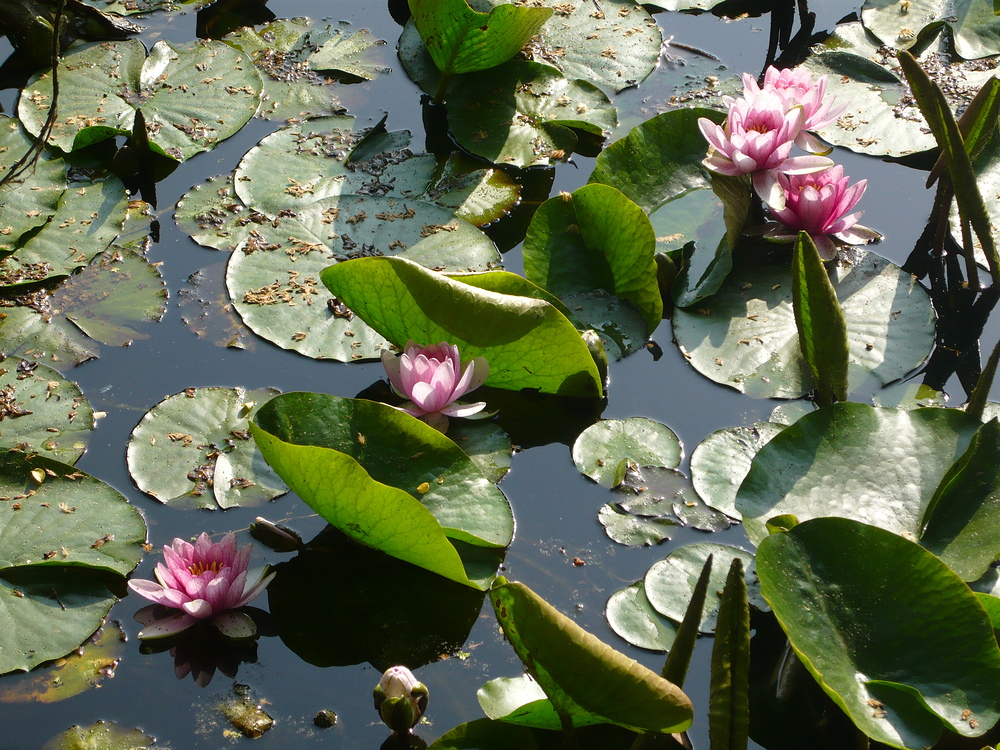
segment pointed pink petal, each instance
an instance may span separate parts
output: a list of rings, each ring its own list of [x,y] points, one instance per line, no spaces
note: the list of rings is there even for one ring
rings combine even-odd
[[[213,612],[212,607],[209,602],[203,599],[195,599],[184,604],[182,608],[184,612],[196,619],[204,619],[211,616]]]
[[[480,402],[469,404],[463,404],[456,402],[441,410],[441,414],[451,417],[457,417],[462,418],[470,416],[483,410],[486,406],[486,402]]]
[[[403,395],[402,382],[400,372],[400,357],[387,350],[381,351],[381,360],[392,388],[398,394]]]
[[[810,131],[804,130],[799,133],[795,140],[795,144],[803,150],[816,155],[826,156],[832,152],[833,147],[825,144]]]
[[[834,162],[830,159],[822,156],[813,155],[809,156],[802,156],[787,158],[780,168],[784,174],[806,174],[823,170],[834,166]]]

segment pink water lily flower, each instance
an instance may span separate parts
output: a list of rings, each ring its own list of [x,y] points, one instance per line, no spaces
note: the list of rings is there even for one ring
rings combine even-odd
[[[706,168],[723,175],[734,176],[750,174],[755,190],[768,202],[779,203],[781,194],[776,185],[774,173],[801,174],[822,170],[834,165],[830,159],[814,155],[790,157],[791,146],[802,130],[806,114],[802,107],[787,108],[784,98],[770,90],[762,90],[751,99],[729,99],[729,113],[722,127],[703,117],[698,122],[700,130],[710,145],[709,153],[703,163]]]
[[[213,543],[207,533],[202,533],[193,544],[179,538],[163,548],[164,561],[155,567],[156,582],[142,579],[128,581],[129,588],[136,593],[173,611],[162,617],[154,617],[148,612],[137,613],[137,619],[147,625],[139,634],[139,638],[156,638],[176,634],[203,620],[210,620],[226,635],[253,636],[257,630],[251,618],[238,610],[259,595],[276,574],[265,574],[254,584],[248,583],[247,572],[251,551],[251,544],[237,551],[235,533],[229,532],[219,543]]]
[[[480,413],[486,406],[485,402],[467,404],[458,402],[459,398],[482,385],[490,372],[485,357],[476,357],[462,364],[457,346],[442,342],[436,345],[421,347],[409,340],[398,358],[386,350],[382,352],[382,361],[393,389],[400,396],[409,400],[402,409],[442,432],[446,431],[449,417],[468,417]]]
[[[863,244],[879,238],[879,233],[856,224],[863,212],[849,213],[865,193],[867,181],[863,180],[849,187],[849,178],[843,175],[843,166],[837,165],[825,171],[801,175],[777,175],[777,180],[785,195],[783,209],[771,208],[772,216],[783,225],[769,230],[764,237],[781,241],[793,241],[800,230],[806,231],[815,243],[823,260],[829,260],[836,256],[836,240],[848,244]]]
[[[759,86],[754,78],[748,73],[743,74],[744,90],[744,98],[751,100],[765,92],[775,94],[782,99],[787,111],[796,106],[803,109],[803,122],[802,129],[795,140],[796,145],[806,151],[816,154],[827,154],[832,149],[820,142],[810,131],[816,131],[835,121],[847,108],[846,104],[834,106],[834,98],[826,96],[827,76],[821,76],[814,82],[811,72],[802,68],[780,69],[770,66],[765,73],[763,86]]]

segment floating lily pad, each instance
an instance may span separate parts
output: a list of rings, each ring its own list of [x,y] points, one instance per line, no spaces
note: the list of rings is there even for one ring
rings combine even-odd
[[[330,523],[356,541],[466,585],[483,590],[494,575],[499,560],[496,550],[509,544],[513,534],[513,516],[505,497],[451,440],[419,420],[385,404],[359,399],[343,399],[323,394],[295,393],[273,400],[256,413],[253,432],[268,461],[296,493]]]
[[[149,337],[137,329],[143,322],[158,322],[165,312],[168,293],[159,270],[138,253],[124,248],[116,248],[105,252],[78,273],[70,278],[54,292],[52,302],[53,312],[62,313],[89,336],[107,345],[126,346],[137,340]]]
[[[786,266],[753,266],[733,270],[715,296],[693,307],[674,312],[674,335],[689,362],[706,377],[758,398],[796,398],[815,388],[811,373],[802,357],[791,302],[791,283]],[[850,347],[849,380],[851,391],[862,385],[870,376],[881,385],[899,378],[920,364],[931,349],[934,333],[934,314],[928,296],[912,276],[886,260],[869,252],[846,255],[831,271],[831,278],[847,320],[847,334]]]
[[[575,725],[579,714],[589,724],[591,715],[601,716],[606,722],[636,730],[667,734],[684,730],[690,725],[692,714],[691,703],[685,694],[676,686],[608,646],[556,610],[523,584],[505,581],[501,577],[490,589],[490,600],[505,635],[523,663],[528,665],[534,677],[557,709]]]
[[[525,674],[514,678],[497,678],[489,681],[477,691],[477,698],[483,711],[489,718],[511,724],[555,731],[561,731],[562,727],[560,717],[553,704],[539,685],[530,675]],[[605,721],[601,716],[578,710],[573,715],[573,727],[591,726]]]
[[[647,516],[634,514],[631,508],[619,503],[610,503],[601,507],[598,512],[598,520],[611,540],[627,546],[652,546],[670,540],[675,529],[680,525],[677,520],[664,516]]]
[[[753,554],[735,547],[712,543],[696,543],[675,549],[663,560],[650,567],[644,578],[644,591],[652,607],[662,615],[677,623],[682,621],[698,578],[708,556],[715,555],[708,592],[721,592],[724,587],[731,561],[736,556],[743,562],[749,599],[756,608],[767,612],[768,604],[760,595]],[[720,596],[709,593],[698,630],[703,633],[711,633],[715,629],[720,600]]]
[[[64,276],[85,265],[107,248],[122,230],[128,212],[128,198],[122,182],[113,176],[99,182],[72,186],[63,193],[58,207],[49,221],[14,253],[0,261],[0,280],[7,285],[33,282],[57,276]]]
[[[490,370],[486,385],[515,390],[531,387],[543,393],[588,398],[599,397],[603,390],[602,380],[588,346],[572,324],[556,307],[542,300],[480,289],[426,269],[404,258],[360,258],[330,267],[322,273],[323,282],[353,310],[398,347],[408,341],[448,341],[459,346],[463,357],[486,356]]]
[[[519,167],[540,166],[561,162],[577,148],[579,131],[601,141],[617,124],[615,110],[610,101],[596,86],[585,81],[567,79],[553,67],[528,61],[514,60],[486,72],[467,74],[457,81],[448,99],[449,127],[457,143],[470,152],[495,163]]]
[[[649,338],[649,329],[642,315],[635,307],[616,296],[603,290],[598,290],[568,294],[562,300],[574,321],[582,328],[590,328],[597,332],[603,344],[607,354],[619,360],[643,348]]]
[[[653,651],[669,651],[673,645],[677,632],[677,626],[654,609],[645,595],[644,581],[637,581],[631,585],[619,590],[612,594],[607,603],[605,615],[611,628],[614,632],[633,645]]]
[[[51,317],[28,306],[0,307],[0,349],[5,353],[41,362],[58,370],[65,371],[83,362],[97,357],[99,353],[97,344],[84,335],[81,331],[62,317]]]
[[[845,402],[805,415],[777,435],[758,451],[734,501],[751,543],[758,544],[767,536],[766,521],[776,515],[792,514],[801,522],[815,517],[830,516],[849,518],[917,539],[927,507],[946,472],[966,450],[980,423],[968,414],[954,409],[924,408],[910,411],[872,407],[862,404]]]
[[[443,165],[436,172],[433,180],[420,196],[424,200],[434,203],[452,211],[458,216],[480,227],[506,216],[514,207],[520,198],[521,186],[502,170],[491,168],[484,170],[478,162],[457,153],[450,155]]]
[[[958,0],[952,3],[941,0],[909,0],[905,6],[894,0],[866,0],[861,10],[862,22],[866,28],[888,46],[903,50],[913,46],[920,32],[928,25],[942,23],[951,30],[954,47],[957,54],[966,59],[975,59],[993,56],[1000,52],[1000,32],[992,4],[987,0]]]
[[[83,454],[95,425],[92,408],[76,384],[67,380],[50,368],[11,356],[0,362],[0,450],[16,449],[28,453],[38,453],[69,464],[75,463]]]
[[[965,583],[939,560],[913,542],[888,531],[844,518],[817,518],[763,540],[757,553],[761,587],[800,660],[863,733],[893,747],[918,748],[935,745],[944,725],[962,736],[980,736],[1000,719],[1000,654],[989,617]]]
[[[351,311],[342,307],[319,283],[320,273],[336,261],[365,256],[400,255],[430,267],[460,271],[482,271],[499,262],[501,257],[490,239],[478,229],[434,205],[420,201],[367,196],[345,195],[324,199],[258,228],[231,257],[227,272],[227,286],[239,314],[254,332],[279,346],[315,358],[330,358],[346,361],[375,358],[389,344]]]
[[[513,449],[509,436],[496,423],[487,421],[452,420],[448,429],[448,435],[468,456],[486,477],[496,484],[504,478],[510,469]]]
[[[138,729],[120,727],[113,722],[106,722],[102,720],[86,727],[74,726],[52,739],[43,746],[42,750],[134,750],[155,745],[158,750],[170,750],[167,746],[156,745],[156,740]]]
[[[252,351],[256,350],[257,340],[233,308],[225,284],[225,264],[217,263],[198,270],[187,279],[188,284],[177,291],[178,307],[182,321],[197,337],[209,339],[217,346]]]
[[[0,251],[5,252],[14,250],[20,237],[27,231],[44,223],[56,211],[60,198],[67,186],[65,163],[60,159],[55,159],[43,154],[32,169],[28,169],[20,179],[0,187]],[[26,136],[18,120],[5,116],[0,116],[0,174],[6,174],[13,164],[28,152],[31,142]]]
[[[948,395],[921,383],[911,381],[894,383],[873,394],[872,401],[874,406],[890,407],[905,409],[912,409],[926,407],[947,407]]]
[[[114,136],[131,134],[136,109],[142,109],[150,141],[175,158],[184,159],[206,150],[238,131],[253,115],[258,106],[262,85],[259,74],[244,54],[223,42],[209,41],[177,46],[165,41],[156,42],[147,59],[144,46],[136,39],[79,46],[63,55],[60,64],[59,114],[48,142],[67,152]],[[34,76],[20,95],[18,113],[27,130],[36,136],[42,129],[52,93],[51,75],[44,73]]]
[[[754,455],[786,426],[773,422],[759,422],[750,427],[725,428],[709,435],[696,447],[691,456],[691,468],[692,482],[697,493],[710,506],[719,510],[736,519],[741,517],[734,504],[737,492],[750,467]]]
[[[563,299],[568,294],[601,289],[630,303],[641,313],[650,334],[662,318],[663,305],[658,284],[653,228],[642,209],[614,187],[595,183],[547,200],[534,214],[524,241],[525,277]]]
[[[670,428],[647,418],[635,417],[623,420],[601,420],[584,430],[575,441],[572,451],[574,463],[579,471],[605,487],[615,487],[623,482],[629,463],[639,466],[662,466],[668,468],[677,468],[683,453],[679,440]]]
[[[87,4],[94,6],[107,13],[114,13],[126,16],[151,13],[158,10],[183,8],[187,12],[195,11],[212,4],[216,0],[109,0],[81,0]]]
[[[212,509],[260,505],[286,492],[288,488],[267,465],[249,433],[249,416],[255,407],[273,398],[276,392],[269,389],[245,390],[241,388],[192,388],[166,398],[147,412],[130,436],[126,456],[130,473],[139,488],[161,502],[175,507]]]

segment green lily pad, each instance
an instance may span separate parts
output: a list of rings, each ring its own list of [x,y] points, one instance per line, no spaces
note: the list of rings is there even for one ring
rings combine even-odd
[[[865,28],[879,38],[885,45],[899,49],[912,47],[920,33],[928,25],[942,23],[951,30],[954,47],[957,54],[966,59],[976,59],[993,56],[1000,52],[1000,32],[992,4],[987,0],[959,0],[955,3],[942,0],[909,0],[907,5],[902,6],[895,0],[866,0],[861,10],[861,18]]]
[[[24,173],[20,179],[0,187],[0,252],[14,251],[20,237],[29,230],[46,222],[56,211],[60,198],[67,186],[65,163],[60,159],[55,159],[43,154],[31,169]],[[18,120],[2,115],[0,119],[0,174],[6,174],[13,164],[26,154],[31,145]]]
[[[515,747],[525,750],[539,750],[542,746],[536,741],[534,731],[529,728],[483,718],[475,721],[464,723],[447,732],[435,741],[427,750],[504,750]]]
[[[760,596],[753,554],[739,548],[715,543],[696,543],[677,548],[666,557],[649,568],[644,579],[644,591],[652,607],[660,614],[678,624],[682,621],[698,578],[708,556],[715,555],[708,592],[722,592],[731,562],[735,556],[743,562],[749,600],[758,609],[767,611],[769,605]],[[711,633],[715,629],[721,596],[710,594],[703,610],[699,631],[703,633]]]
[[[511,724],[556,731],[562,731],[561,720],[554,706],[540,686],[528,674],[513,678],[497,678],[489,681],[477,691],[477,698],[483,711],[489,718]],[[578,711],[573,714],[573,727],[588,726],[606,722],[601,716],[582,711]]]
[[[71,186],[63,193],[58,207],[47,223],[14,253],[0,261],[0,280],[7,285],[33,282],[57,276],[64,276],[85,265],[110,246],[121,231],[127,218],[128,197],[121,181],[114,177],[108,177],[100,182]]]
[[[242,388],[207,387],[189,389],[166,398],[147,412],[131,434],[126,454],[130,474],[140,489],[161,502],[175,507],[212,509],[260,505],[287,492],[288,488],[267,465],[249,433],[249,417],[254,407],[273,398],[275,391],[268,389],[246,390]]]
[[[461,147],[494,163],[519,167],[542,166],[564,161],[577,148],[580,132],[602,141],[617,124],[615,109],[605,94],[594,85],[585,81],[567,79],[556,69],[544,64],[520,60],[511,60],[500,67],[479,73],[468,74],[456,80],[448,100],[449,124],[451,135]]]
[[[125,248],[116,248],[105,252],[95,259],[79,273],[71,277],[54,292],[52,300],[53,312],[62,313],[89,336],[107,345],[126,346],[136,340],[147,339],[148,335],[135,329],[145,322],[158,322],[166,310],[168,293],[159,270],[138,253]]]
[[[203,246],[221,250],[232,251],[271,220],[268,216],[257,210],[250,210],[236,194],[233,183],[234,175],[230,174],[210,177],[194,186],[178,202],[173,216],[178,227],[191,236],[194,241]],[[259,242],[264,242],[261,234]]]
[[[649,338],[649,329],[642,315],[635,307],[616,296],[603,290],[597,290],[567,294],[562,300],[575,324],[580,328],[590,328],[597,332],[607,353],[618,360],[644,348]]]
[[[433,156],[426,154],[416,156],[407,148],[410,138],[408,131],[384,134],[375,141],[381,147],[360,161],[348,160],[363,135],[351,130],[355,118],[342,116],[322,118],[288,126],[266,137],[245,155],[236,169],[236,191],[244,204],[273,217],[283,210],[303,208],[319,200],[345,194],[354,194],[378,197],[389,195],[414,198],[424,190],[432,178],[436,163]]]
[[[988,616],[964,582],[943,563],[915,543],[883,529],[842,518],[817,518],[762,540],[757,557],[762,590],[801,661],[824,689],[866,735],[894,747],[919,748],[935,745],[943,724],[963,736],[980,736],[1000,719],[1000,653]]]
[[[610,503],[601,507],[598,512],[598,520],[611,540],[627,546],[651,546],[671,540],[673,531],[681,524],[675,519],[664,516],[636,515],[631,507],[620,503]],[[669,506],[665,509],[669,512]]]
[[[736,427],[719,430],[706,437],[694,450],[691,456],[691,470],[692,482],[697,493],[710,507],[715,508],[738,520],[742,517],[734,505],[737,492],[751,465],[752,459],[761,448],[786,426],[773,422],[759,422],[750,427]]]
[[[693,720],[690,700],[678,687],[606,645],[555,609],[526,586],[500,578],[490,589],[490,600],[505,635],[518,655],[559,712],[575,725],[579,716],[598,715],[607,722],[638,731],[671,733],[685,730]]]
[[[495,168],[483,169],[480,163],[455,152],[437,170],[432,181],[419,198],[434,203],[452,211],[458,216],[480,227],[504,217],[512,211],[520,198],[521,188],[517,182],[503,171]]]
[[[101,720],[91,725],[84,727],[76,725],[58,735],[44,745],[42,750],[135,750],[155,745],[158,750],[170,750],[167,746],[156,745],[155,739],[138,729],[120,727],[114,723]]]
[[[67,380],[50,368],[11,356],[0,362],[0,450],[14,449],[27,453],[36,453],[71,464],[75,463],[83,454],[95,425],[92,408],[76,384]]]
[[[572,448],[573,460],[578,470],[601,485],[609,488],[617,486],[625,479],[627,465],[677,467],[683,454],[680,442],[671,429],[665,425],[646,418],[636,417],[623,420],[601,420],[590,426],[579,435]]]
[[[453,420],[449,426],[447,434],[466,454],[487,478],[495,484],[499,483],[510,470],[513,447],[509,437],[495,422],[467,420]]]
[[[140,515],[117,490],[65,463],[16,451],[0,453],[0,564],[4,577],[0,582],[0,673],[31,668],[45,661],[63,656],[88,638],[97,629],[116,598],[107,588],[102,577],[108,573],[127,575],[141,559],[146,527]]]
[[[911,409],[927,407],[947,407],[948,395],[921,383],[911,382],[896,382],[873,394],[873,406],[891,407],[905,409]]]
[[[390,341],[400,347],[410,340],[421,342],[449,341],[459,346],[463,357],[485,356],[490,367],[487,385],[514,390],[531,387],[543,393],[589,398],[599,397],[603,390],[601,376],[585,342],[569,320],[557,308],[542,300],[481,290],[432,271],[403,258],[360,258],[333,266],[324,271],[321,279],[334,294]]]
[[[314,358],[330,358],[346,361],[375,358],[389,344],[349,309],[343,309],[319,283],[321,272],[339,259],[397,254],[425,265],[455,271],[482,271],[499,262],[501,257],[490,239],[478,229],[431,203],[387,197],[344,195],[327,198],[257,228],[230,258],[226,281],[234,306],[246,324],[259,335],[277,345]]]
[[[467,569],[452,540],[461,545],[493,549],[506,547],[513,537],[513,516],[505,497],[452,441],[426,424],[383,403],[297,392],[272,401],[256,413],[253,432],[268,462],[309,506],[354,540],[458,582],[484,590],[496,569]]]
[[[736,269],[727,278],[716,295],[694,307],[675,311],[674,334],[682,353],[699,372],[709,378],[758,398],[797,398],[816,387],[801,353],[791,302],[791,285],[788,269],[782,266],[755,266]],[[881,385],[899,378],[920,364],[930,351],[934,334],[934,313],[927,294],[907,272],[873,253],[852,253],[831,270],[831,279],[847,320],[847,334],[850,347],[849,374],[850,390],[856,389],[871,377]]]
[[[923,408],[909,411],[879,408],[857,403],[839,403],[804,416],[771,439],[757,453],[734,501],[751,542],[758,545],[767,536],[766,521],[776,515],[793,514],[800,522],[820,516],[845,517],[917,539],[925,511],[947,471],[966,450],[981,423],[969,415],[954,409]]]
[[[245,54],[221,42],[209,41],[177,46],[165,41],[156,42],[147,59],[144,46],[137,39],[84,45],[73,49],[61,57],[59,115],[48,142],[67,152],[118,135],[130,135],[136,110],[143,110],[150,141],[175,158],[186,159],[209,148],[238,131],[255,114],[263,87],[259,75]],[[18,113],[27,130],[35,136],[42,130],[52,93],[51,76],[44,72],[30,79],[19,100]]]
[[[651,334],[662,318],[663,306],[658,284],[653,229],[642,209],[615,188],[599,184],[590,184],[573,192],[548,199],[534,214],[524,242],[525,277],[563,299],[568,294],[601,289],[631,303],[641,314]]]
[[[60,371],[65,371],[87,360],[97,358],[99,351],[97,345],[63,317],[50,317],[28,306],[0,307],[0,350],[9,354],[40,362]]]
[[[638,581],[613,593],[607,603],[605,615],[609,625],[614,632],[633,645],[652,651],[667,652],[672,647],[677,634],[677,625],[661,615],[652,607],[646,595],[643,581]]]
[[[367,29],[351,30],[346,22],[315,21],[305,18],[280,19],[255,27],[242,27],[221,39],[241,50],[250,57],[263,79],[263,91],[257,116],[272,120],[305,119],[337,114],[343,110],[338,97],[343,88],[318,71],[335,71],[370,80],[389,69],[371,59],[370,50],[386,43],[375,38]]]

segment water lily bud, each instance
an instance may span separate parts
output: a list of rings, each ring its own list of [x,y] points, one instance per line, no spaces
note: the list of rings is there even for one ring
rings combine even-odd
[[[374,704],[385,724],[396,733],[405,734],[417,723],[426,709],[428,701],[428,690],[406,667],[396,666],[387,670],[373,692]]]

